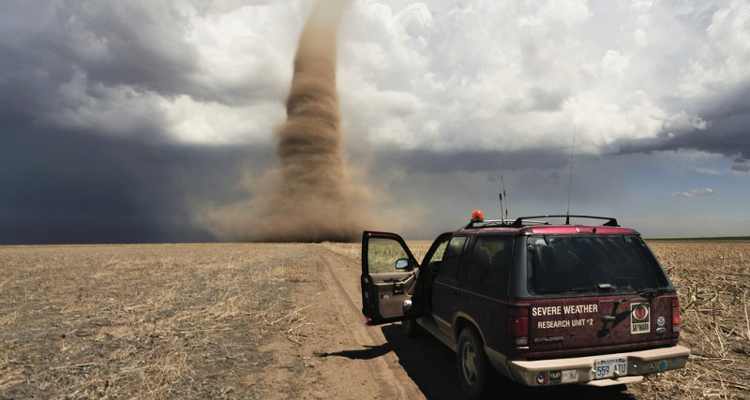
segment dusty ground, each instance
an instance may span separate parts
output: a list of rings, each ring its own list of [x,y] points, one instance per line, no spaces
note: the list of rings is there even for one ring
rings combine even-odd
[[[455,371],[455,354],[432,338],[405,339],[398,325],[368,328],[361,323],[359,286],[359,245],[288,245],[238,244],[234,245],[47,246],[0,247],[0,399],[113,398],[340,399],[453,399],[462,398]],[[683,341],[695,352],[687,369],[657,375],[618,394],[582,388],[559,388],[554,391],[532,391],[498,384],[497,393],[508,398],[546,398],[563,395],[579,398],[750,398],[750,322],[748,315],[750,243],[681,243],[651,244],[680,290],[684,322]],[[416,254],[424,251],[428,243],[413,243]]]

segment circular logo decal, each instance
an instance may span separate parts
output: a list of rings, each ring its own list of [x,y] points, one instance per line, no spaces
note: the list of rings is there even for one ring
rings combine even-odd
[[[667,367],[667,361],[665,360],[661,360],[659,363],[658,367],[660,371],[664,371]]]
[[[633,318],[639,321],[642,321],[647,319],[649,315],[649,311],[647,307],[646,307],[642,304],[638,304],[633,308],[632,315]]]
[[[659,316],[657,322],[659,326],[664,326],[665,324],[665,318],[663,316]]]
[[[549,377],[547,373],[546,373],[543,372],[538,374],[536,379],[539,385],[546,385],[549,381]]]

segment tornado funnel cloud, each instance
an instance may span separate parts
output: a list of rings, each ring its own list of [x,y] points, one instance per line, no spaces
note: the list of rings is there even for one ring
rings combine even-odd
[[[277,130],[279,166],[269,176],[268,183],[258,195],[257,205],[248,236],[250,241],[294,242],[355,241],[361,233],[362,227],[357,211],[362,195],[349,179],[342,148],[341,118],[336,87],[336,46],[338,25],[346,4],[340,1],[321,1],[314,6],[302,32],[294,62],[294,71],[290,92],[286,101],[287,119]]]

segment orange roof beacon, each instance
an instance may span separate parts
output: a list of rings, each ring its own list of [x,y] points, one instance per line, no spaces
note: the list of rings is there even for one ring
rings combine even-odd
[[[484,214],[481,210],[477,209],[478,210],[473,211],[470,221],[473,222],[483,222],[484,220]]]

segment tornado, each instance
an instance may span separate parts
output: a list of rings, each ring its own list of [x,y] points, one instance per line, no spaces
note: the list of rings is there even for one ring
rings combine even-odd
[[[320,1],[314,5],[301,34],[294,62],[294,69],[290,92],[286,101],[287,120],[276,130],[278,165],[268,178],[268,185],[258,194],[256,212],[247,235],[250,241],[276,242],[350,242],[358,239],[363,225],[357,209],[362,201],[362,191],[353,184],[348,173],[342,147],[341,118],[336,85],[337,31],[346,3],[341,1]]]

